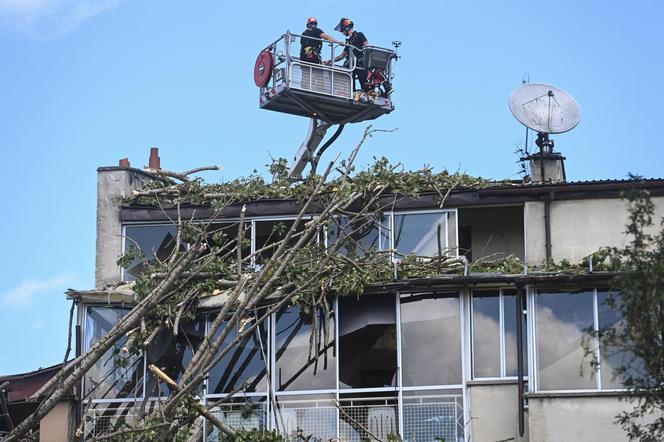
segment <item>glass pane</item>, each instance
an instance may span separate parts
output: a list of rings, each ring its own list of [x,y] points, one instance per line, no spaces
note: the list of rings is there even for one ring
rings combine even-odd
[[[414,254],[420,256],[437,256],[440,244],[441,253],[445,254],[447,251],[447,213],[425,213],[419,214],[394,215],[394,239],[395,249],[401,254]]]
[[[323,311],[319,309],[316,313],[318,326],[314,346],[311,350],[310,342],[313,320],[310,313],[305,315],[298,307],[294,306],[277,313],[276,325],[276,382],[278,390],[291,391],[295,390],[332,389],[336,388],[336,363],[334,333],[335,333],[334,315],[331,311],[331,317],[326,319]],[[327,333],[327,344],[324,340]]]
[[[628,379],[632,376],[636,377],[643,372],[643,365],[642,360],[636,359],[632,353],[620,349],[612,346],[600,345],[601,379],[601,384],[603,389],[614,389],[625,388],[624,381]],[[621,293],[617,292],[598,291],[598,310],[599,328],[600,332],[610,329],[614,329],[619,333],[624,324],[620,309],[621,301]],[[621,368],[630,368],[621,373],[616,373],[615,370]]]
[[[299,395],[277,396],[276,423],[282,434],[286,436],[288,441],[327,441],[334,440],[336,436],[337,416],[337,409],[334,394],[319,394],[317,395]]]
[[[285,220],[281,221],[257,221],[255,224],[256,228],[255,243],[255,250],[257,251],[265,247],[272,245],[274,246],[261,252],[256,257],[256,263],[261,264],[267,259],[271,258],[280,245],[274,245],[276,243],[284,239],[295,222],[292,220]],[[301,232],[304,228],[304,223],[300,222],[296,231]],[[297,238],[292,240],[296,242]]]
[[[515,291],[503,291],[504,313],[504,340],[506,372],[506,376],[511,377],[518,376],[517,343],[517,332],[516,328],[517,315],[516,308],[517,296]],[[524,370],[524,375],[528,374],[527,342],[526,323],[525,315],[522,319],[522,338],[523,343],[522,348],[522,355]]]
[[[357,220],[350,223],[346,217],[341,217],[335,219],[328,231],[328,248],[333,248],[340,237],[343,243],[339,248],[338,253],[344,254],[350,256],[363,256],[369,249],[378,250],[386,250],[390,248],[389,225],[389,221],[388,217],[381,217],[376,221],[372,219],[368,218]]]
[[[138,398],[143,396],[144,359],[140,356],[134,355],[124,356],[122,351],[127,339],[123,337],[97,361],[91,369],[85,374],[85,394],[95,399]],[[127,314],[129,310],[109,307],[87,307],[86,333],[84,345],[87,350],[110,330],[114,324]]]
[[[339,303],[339,346],[340,350],[339,375],[340,388],[359,388],[396,386],[396,316],[394,295],[386,294],[383,295],[363,295],[358,298],[340,298]]]
[[[419,294],[401,297],[401,304],[402,361],[403,369],[402,381],[404,386],[443,385],[452,385],[461,384],[461,337],[459,296],[456,292],[447,294]]]
[[[148,364],[153,364],[166,373],[171,379],[178,380],[191,360],[194,351],[199,347],[205,336],[205,320],[201,318],[194,321],[182,323],[176,337],[171,329],[166,329],[159,333],[147,348],[147,358]],[[163,382],[159,382],[148,369],[147,376],[147,389],[149,397],[164,396],[169,395],[170,390]]]
[[[474,290],[473,295],[473,318],[472,316],[473,336],[474,377],[500,377],[501,373],[500,366],[500,328],[499,295],[498,291],[483,292]]]
[[[587,350],[593,351],[594,342],[589,333],[593,326],[593,292],[563,293],[538,293],[536,304],[537,353],[539,376],[539,389],[546,390],[591,389],[596,388],[594,372],[590,364],[590,357],[585,356]]]
[[[124,279],[127,281],[133,281],[143,270],[147,263],[154,264],[157,260],[164,261],[170,257],[174,249],[176,241],[176,227],[173,225],[151,225],[147,226],[127,226],[125,232],[126,236],[125,241],[125,253],[137,249],[144,254],[142,258],[137,257],[124,272]],[[183,244],[181,250],[185,249]]]
[[[246,392],[267,391],[267,373],[265,361],[267,357],[268,344],[265,324],[255,329],[253,333],[247,335],[225,355],[209,373],[209,381],[208,394],[214,394],[229,393],[246,383]],[[235,327],[228,335],[221,346],[222,350],[232,343],[238,335]],[[214,336],[219,336],[223,325]]]
[[[239,223],[219,223],[211,224],[208,229],[208,237],[207,242],[211,248],[216,247],[220,248],[218,253],[220,256],[225,255],[232,251],[237,245],[238,229]],[[244,240],[242,246],[242,257],[244,258],[249,256],[251,252],[251,234],[250,223],[245,223],[243,236]],[[235,260],[236,252],[233,252],[230,258]]]

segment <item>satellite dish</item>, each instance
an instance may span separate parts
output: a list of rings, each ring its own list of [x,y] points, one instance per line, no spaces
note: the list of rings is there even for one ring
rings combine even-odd
[[[564,91],[553,86],[544,84],[527,84],[514,91],[510,98],[510,109],[515,118],[525,126],[539,133],[546,134],[556,134],[566,132],[576,127],[580,120],[580,109],[573,97]]]

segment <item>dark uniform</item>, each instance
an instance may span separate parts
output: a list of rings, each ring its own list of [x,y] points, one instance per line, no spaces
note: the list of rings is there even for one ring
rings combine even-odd
[[[312,27],[305,30],[302,35],[305,36],[301,40],[300,60],[307,62],[320,64],[322,62],[321,55],[322,41],[305,37],[320,38],[324,31],[316,27]]]
[[[353,52],[356,58],[356,69],[353,71],[354,77],[358,79],[361,87],[364,91],[367,81],[367,72],[363,65],[362,52],[365,44],[368,40],[362,32],[355,31],[351,36],[346,39],[346,44],[353,46]],[[349,55],[346,62],[347,66],[349,63]]]

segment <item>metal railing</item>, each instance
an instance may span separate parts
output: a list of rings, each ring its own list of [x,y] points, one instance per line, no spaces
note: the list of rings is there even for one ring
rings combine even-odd
[[[403,414],[403,442],[416,441],[433,441],[443,439],[448,442],[464,441],[463,400],[462,395],[441,395],[439,396],[414,396],[404,397],[402,406]]]
[[[332,42],[325,40],[287,32],[264,49],[272,54],[274,61],[274,69],[269,83],[260,90],[263,95],[267,90],[285,87],[314,92],[331,96],[353,99],[355,91],[353,73],[357,69],[364,69],[356,56],[354,47],[341,42]],[[321,47],[320,53],[321,63],[314,63],[300,59],[301,40],[304,38],[320,43]],[[394,56],[394,51],[376,47],[370,47],[371,51],[384,53],[388,60],[386,74],[388,79],[391,75],[391,60]],[[347,54],[338,61],[334,59],[345,52]]]

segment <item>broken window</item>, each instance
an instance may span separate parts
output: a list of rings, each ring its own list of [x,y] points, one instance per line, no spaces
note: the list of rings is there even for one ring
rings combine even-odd
[[[124,253],[134,256],[128,267],[124,269],[123,278],[126,281],[133,281],[143,270],[149,264],[153,264],[167,260],[173,252],[176,244],[176,227],[171,224],[167,225],[159,225],[129,226],[125,226]],[[185,246],[181,245],[181,250],[185,250]]]
[[[313,320],[311,312],[306,313],[296,306],[292,306],[277,313],[276,318],[275,343],[276,353],[276,379],[277,389],[285,391],[335,389],[336,385],[336,360],[334,335],[335,331],[334,314],[327,318],[322,309],[318,309],[315,313],[317,321],[315,341],[311,343]],[[326,333],[328,337],[326,344],[325,339]]]
[[[339,298],[339,381],[341,388],[354,388],[387,387],[396,386],[397,361],[395,297],[391,293],[381,295],[363,295],[358,298]]]
[[[410,294],[401,296],[401,353],[403,370],[402,377],[403,386],[450,385],[458,385],[462,383],[462,376],[460,308],[460,300],[457,292],[446,293]]]
[[[85,393],[86,398],[104,400],[126,398],[141,398],[143,394],[144,361],[142,356],[130,354],[123,348],[127,341],[127,337],[123,337],[114,344],[94,365],[86,374],[84,379]],[[128,313],[130,309],[100,306],[88,306],[86,310],[85,337],[84,345],[86,350],[110,331],[115,324]]]
[[[465,255],[469,260],[476,261],[480,259],[487,261],[495,261],[512,255],[523,261],[525,248],[524,237],[524,223],[523,206],[507,206],[503,207],[464,208],[459,210],[459,255]]]
[[[166,328],[159,333],[147,347],[146,352],[148,364],[153,364],[159,368],[171,378],[177,382],[191,360],[193,354],[204,339],[205,333],[205,322],[203,318],[184,322],[180,326],[176,336],[173,330]],[[164,383],[159,381],[148,370],[147,385],[148,397],[161,397],[169,395],[170,390]]]

